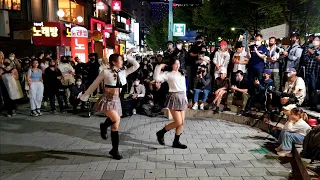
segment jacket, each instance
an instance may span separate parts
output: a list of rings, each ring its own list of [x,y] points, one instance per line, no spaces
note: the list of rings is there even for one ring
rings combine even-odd
[[[302,55],[303,50],[299,44],[296,43],[289,48],[288,57],[285,59],[287,60],[286,63],[286,69],[291,68],[295,68],[297,71],[299,67],[300,59]]]
[[[211,77],[208,73],[202,78],[197,77],[195,81],[195,86],[196,88],[194,89],[198,89],[205,90],[203,89],[211,90],[211,83],[212,79]]]

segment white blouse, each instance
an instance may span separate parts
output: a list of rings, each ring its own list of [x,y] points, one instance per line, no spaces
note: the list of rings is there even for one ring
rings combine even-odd
[[[104,85],[112,86],[116,86],[117,84],[117,80],[114,76],[114,74],[113,70],[109,69],[105,69],[107,70],[102,71],[92,84],[90,86],[85,93],[82,99],[80,100],[85,101],[89,98],[89,97],[97,88],[102,81],[103,81]],[[126,77],[130,74],[134,72],[138,69],[140,65],[139,64],[131,55],[127,55],[127,60],[134,65],[130,67],[130,68],[122,70],[119,73],[118,71],[118,75],[120,79],[121,84],[124,85],[127,83]]]
[[[185,76],[184,76],[179,72],[161,72],[161,67],[159,66],[158,65],[155,69],[154,76],[154,80],[159,81],[157,82],[161,82],[165,81],[168,82],[169,88],[169,92],[186,92],[186,87]]]

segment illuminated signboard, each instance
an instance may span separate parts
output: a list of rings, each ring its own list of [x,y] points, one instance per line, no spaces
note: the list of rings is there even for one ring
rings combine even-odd
[[[118,12],[122,10],[121,3],[121,1],[112,1],[112,11]]]
[[[43,22],[39,23],[34,23],[34,25],[32,29],[33,31],[33,36],[39,37],[43,36],[48,37],[58,37],[58,28],[56,27],[52,27],[44,26]]]

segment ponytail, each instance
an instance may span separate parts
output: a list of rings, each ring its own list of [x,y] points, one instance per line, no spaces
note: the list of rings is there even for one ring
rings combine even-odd
[[[296,107],[297,108],[293,108],[291,111],[291,113],[292,113],[297,116],[299,116],[300,119],[302,119],[307,122],[308,121],[308,117],[307,113],[302,110],[304,109],[300,108]]]
[[[308,116],[306,112],[303,112],[300,117],[302,117],[300,118],[307,122],[308,120]]]

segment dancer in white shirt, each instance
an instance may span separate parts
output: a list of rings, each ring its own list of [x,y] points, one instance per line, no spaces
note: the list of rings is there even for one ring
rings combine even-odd
[[[165,145],[164,138],[164,134],[168,131],[173,129],[177,129],[176,130],[174,141],[172,147],[176,148],[185,149],[188,147],[185,145],[180,143],[179,139],[182,132],[185,119],[185,110],[187,107],[186,86],[185,79],[185,75],[181,69],[180,71],[180,60],[174,59],[171,63],[172,70],[168,72],[161,73],[161,69],[162,69],[167,65],[163,64],[156,67],[155,71],[154,78],[157,82],[167,81],[169,86],[169,95],[167,101],[167,107],[170,111],[174,120],[175,121],[167,125],[161,130],[156,133],[158,142],[162,145]]]
[[[106,131],[109,126],[112,126],[111,136],[112,144],[112,149],[109,153],[113,158],[119,160],[123,157],[118,153],[119,140],[119,136],[118,131],[120,123],[120,118],[122,115],[122,110],[119,95],[121,91],[121,87],[126,84],[126,77],[135,71],[139,68],[139,63],[132,56],[128,55],[127,56],[128,61],[132,63],[133,66],[127,69],[122,69],[123,65],[123,58],[118,54],[111,54],[109,60],[110,68],[107,69],[101,72],[85,93],[79,98],[85,102],[89,97],[97,88],[102,81],[104,84],[104,93],[102,97],[98,100],[94,107],[95,111],[104,112],[108,117],[105,122],[100,124],[100,133],[102,138],[106,140]],[[126,53],[129,54],[133,52],[133,48]]]

